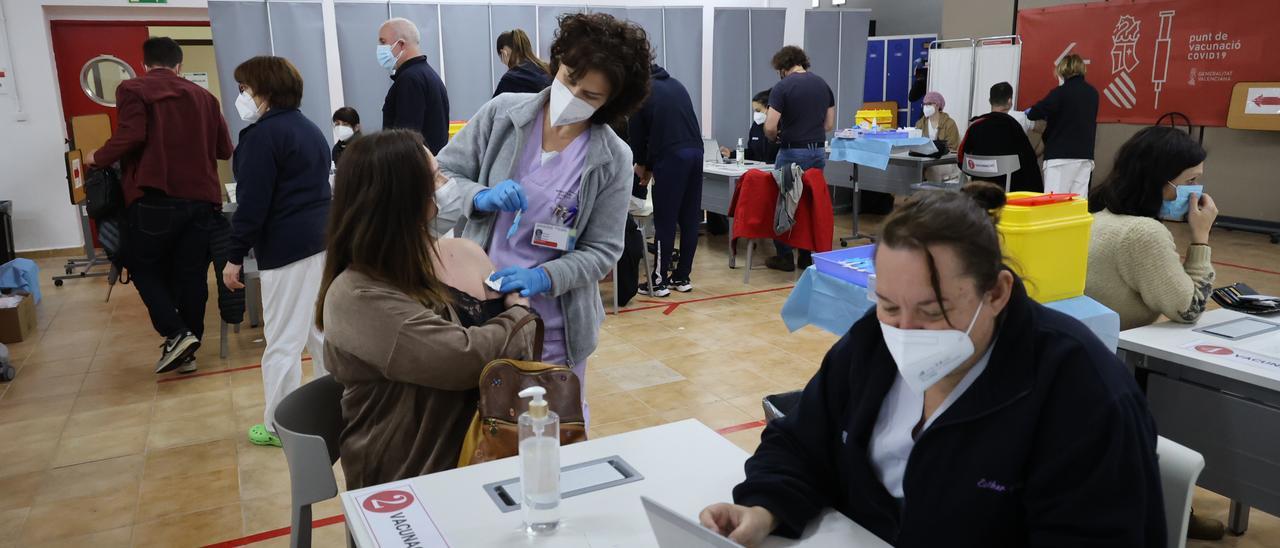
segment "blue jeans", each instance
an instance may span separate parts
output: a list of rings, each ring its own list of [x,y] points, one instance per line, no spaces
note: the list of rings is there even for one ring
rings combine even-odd
[[[776,158],[775,169],[782,169],[786,164],[795,163],[804,171],[812,168],[824,169],[826,162],[825,150],[822,146],[818,148],[784,148],[779,150]],[[793,248],[778,240],[774,240],[776,252],[778,256],[790,256]]]

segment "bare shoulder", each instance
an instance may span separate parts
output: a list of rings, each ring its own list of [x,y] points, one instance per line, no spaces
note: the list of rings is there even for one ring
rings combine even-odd
[[[493,267],[490,259],[486,252],[480,245],[466,238],[443,238],[438,241],[438,247],[445,262],[458,262],[466,264],[481,264]]]

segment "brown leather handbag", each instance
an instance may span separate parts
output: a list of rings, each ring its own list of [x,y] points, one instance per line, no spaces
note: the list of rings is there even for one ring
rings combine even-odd
[[[480,375],[478,408],[465,437],[458,463],[459,467],[515,456],[518,452],[518,417],[528,406],[517,394],[530,386],[540,386],[546,389],[545,398],[551,408],[560,418],[560,434],[561,446],[586,440],[587,434],[583,415],[580,382],[568,367],[532,361],[498,359],[487,364]],[[504,352],[518,333],[532,323],[536,329],[532,359],[541,360],[543,347],[544,327],[541,317],[529,315],[519,321],[512,329],[504,347]]]

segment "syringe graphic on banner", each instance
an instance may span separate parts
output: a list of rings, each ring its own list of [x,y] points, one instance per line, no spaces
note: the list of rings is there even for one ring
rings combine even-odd
[[[1155,97],[1154,109],[1159,109],[1159,97],[1164,84],[1167,80],[1168,67],[1171,48],[1171,35],[1172,21],[1176,11],[1170,10],[1160,12],[1160,28],[1154,51],[1152,81],[1154,85]]]

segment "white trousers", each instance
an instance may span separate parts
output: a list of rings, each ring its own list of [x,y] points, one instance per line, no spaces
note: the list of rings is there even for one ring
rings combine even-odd
[[[265,399],[264,422],[268,430],[275,432],[273,420],[275,409],[285,396],[301,385],[301,354],[304,347],[310,352],[315,377],[328,374],[323,365],[323,335],[315,326],[315,308],[322,277],[325,253],[321,252],[283,267],[261,271],[265,339],[266,344],[261,367]]]
[[[1091,174],[1094,168],[1094,161],[1081,159],[1054,159],[1044,161],[1043,175],[1044,189],[1046,193],[1071,193],[1087,198]]]

